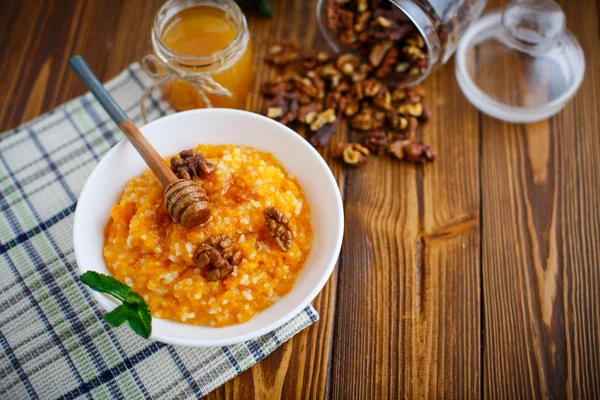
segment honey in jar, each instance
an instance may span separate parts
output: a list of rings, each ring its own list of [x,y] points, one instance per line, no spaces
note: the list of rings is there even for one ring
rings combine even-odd
[[[213,107],[242,108],[253,83],[252,50],[246,20],[238,6],[231,0],[197,0],[193,1],[171,0],[164,5],[156,16],[153,32],[153,43],[155,54],[172,67],[190,73],[200,73],[207,74],[218,83],[231,92],[231,98],[209,93],[206,94]],[[169,82],[163,86],[163,93],[168,102],[178,111],[206,107],[205,103],[194,87],[189,82],[178,80]]]

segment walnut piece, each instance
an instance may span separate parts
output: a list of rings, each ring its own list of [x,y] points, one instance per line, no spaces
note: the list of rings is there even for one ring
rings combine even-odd
[[[292,122],[297,118],[299,106],[297,94],[284,92],[279,94],[271,99],[265,102],[262,113],[270,118],[274,119],[286,125]]]
[[[355,55],[351,53],[346,53],[339,55],[336,61],[336,65],[337,69],[346,75],[351,75],[360,68],[361,62],[359,58]]]
[[[382,155],[388,143],[388,134],[382,129],[366,132],[363,138],[363,142],[364,146],[368,148],[371,152],[378,155]]]
[[[241,259],[241,253],[239,250],[235,251],[232,245],[232,241],[230,237],[224,234],[213,236],[198,247],[194,256],[194,262],[198,268],[203,269],[205,276],[208,281],[217,281],[223,279],[233,270],[233,266],[238,264]]]
[[[400,105],[397,110],[398,113],[404,115],[410,115],[415,117],[419,117],[422,115],[423,111],[423,105],[420,103],[407,103]]]
[[[308,118],[306,122],[310,124],[310,129],[313,131],[317,131],[326,124],[330,124],[336,121],[335,109],[328,109],[320,113],[309,119]]]
[[[171,158],[171,169],[179,179],[185,179],[190,180],[194,177],[201,177],[209,175],[214,171],[215,167],[212,163],[208,162],[201,154],[196,154],[192,149],[180,152],[180,158],[175,157]]]
[[[285,65],[297,59],[299,54],[298,47],[295,43],[287,41],[283,41],[279,42],[275,42],[269,45],[267,49],[267,55],[264,57],[267,61],[275,65]]]
[[[314,147],[324,146],[330,142],[331,138],[335,132],[337,128],[337,120],[331,123],[327,123],[323,125],[317,130],[313,132],[312,136],[310,136],[309,141]]]
[[[274,240],[276,244],[281,251],[286,252],[290,250],[293,239],[293,235],[289,227],[289,221],[282,211],[275,207],[269,207],[265,210],[266,224],[270,235]]]
[[[317,67],[327,62],[329,58],[328,54],[323,52],[317,52],[313,50],[309,50],[302,53],[301,58],[301,63],[302,69],[305,73],[313,70]]]
[[[436,154],[433,148],[421,142],[417,142],[412,139],[408,139],[404,140],[399,140],[389,143],[388,150],[396,159],[419,163],[423,163],[432,161],[436,158]]]
[[[373,46],[369,55],[369,61],[373,67],[378,67],[382,62],[384,58],[393,45],[392,41],[385,40],[378,43]]]
[[[367,131],[381,128],[385,124],[386,114],[383,110],[377,110],[371,107],[365,106],[363,105],[362,110],[351,119],[350,124],[355,129],[363,131]]]
[[[369,149],[363,146],[358,143],[338,143],[337,147],[332,151],[332,156],[337,158],[341,157],[345,164],[356,167],[360,167],[366,164],[369,154]]]
[[[313,120],[314,116],[315,116],[322,110],[322,106],[320,102],[313,102],[306,104],[299,107],[298,116],[298,120],[303,123],[307,123],[307,119]]]
[[[292,90],[292,84],[289,79],[285,79],[280,76],[264,83],[262,93],[266,96],[270,97],[279,95],[280,93],[289,92]]]

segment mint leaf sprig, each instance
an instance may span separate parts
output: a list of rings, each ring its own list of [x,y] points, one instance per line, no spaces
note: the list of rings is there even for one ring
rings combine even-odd
[[[134,332],[147,339],[151,333],[151,315],[147,304],[141,296],[135,292],[128,286],[110,276],[91,271],[88,271],[80,276],[82,282],[94,290],[111,295],[123,303],[102,317],[104,320],[114,327],[120,327],[126,320]]]

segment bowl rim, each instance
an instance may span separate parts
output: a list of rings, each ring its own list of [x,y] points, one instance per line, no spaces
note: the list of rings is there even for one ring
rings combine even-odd
[[[343,204],[337,181],[328,165],[319,153],[303,138],[290,128],[274,120],[262,115],[243,110],[220,108],[207,108],[179,112],[161,117],[141,127],[140,131],[145,135],[144,131],[154,124],[182,118],[189,118],[190,115],[216,113],[225,116],[233,114],[238,114],[245,118],[261,119],[265,123],[275,125],[283,134],[290,135],[297,144],[306,147],[326,175],[329,183],[335,191],[335,210],[338,223],[336,240],[327,263],[319,280],[307,296],[294,307],[279,318],[261,328],[248,332],[220,339],[201,339],[185,340],[162,334],[157,334],[154,330],[148,339],[176,345],[199,347],[211,347],[231,345],[241,343],[262,336],[279,328],[294,318],[310,304],[328,281],[338,261],[342,245],[344,230],[344,219]],[[111,156],[129,143],[125,137],[112,147],[102,158],[89,175],[79,195],[74,215],[73,230],[73,242],[75,258],[77,267],[81,274],[95,269],[86,267],[83,262],[82,247],[77,245],[79,236],[83,230],[84,219],[79,211],[82,203],[81,199],[86,200],[92,183],[104,168]],[[86,288],[105,311],[107,312],[115,308],[118,304],[111,296],[92,290],[86,286]],[[198,324],[198,328],[209,329],[221,329],[218,327],[209,327]],[[275,155],[278,160],[284,165],[279,156]],[[177,321],[165,320],[173,322]]]

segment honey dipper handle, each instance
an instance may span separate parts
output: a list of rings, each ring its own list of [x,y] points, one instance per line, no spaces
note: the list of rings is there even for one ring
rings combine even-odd
[[[131,120],[127,119],[119,124],[119,128],[124,132],[128,139],[150,168],[157,177],[163,186],[167,187],[170,184],[178,180],[176,176],[157,152],[154,148],[142,134]]]
[[[74,56],[69,60],[69,65],[76,73],[92,93],[111,118],[119,127],[159,180],[166,187],[178,179],[154,148],[142,134],[132,121],[128,117],[112,97],[106,90],[91,70],[85,61],[81,56]]]

